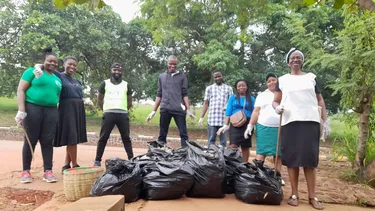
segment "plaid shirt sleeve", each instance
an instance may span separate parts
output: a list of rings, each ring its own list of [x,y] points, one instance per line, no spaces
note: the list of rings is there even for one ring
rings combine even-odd
[[[209,101],[210,97],[210,87],[212,86],[208,86],[207,88],[206,86],[205,92],[204,101]]]

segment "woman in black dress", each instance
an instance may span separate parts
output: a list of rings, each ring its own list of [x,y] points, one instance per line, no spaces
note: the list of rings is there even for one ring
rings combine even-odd
[[[80,167],[77,163],[77,144],[87,142],[86,124],[85,111],[83,99],[83,88],[81,82],[72,76],[77,70],[77,59],[74,57],[67,57],[64,61],[64,73],[56,73],[60,78],[62,82],[62,89],[59,106],[59,121],[54,145],[55,147],[66,146],[66,153],[65,164],[62,168],[62,171],[69,168]]]

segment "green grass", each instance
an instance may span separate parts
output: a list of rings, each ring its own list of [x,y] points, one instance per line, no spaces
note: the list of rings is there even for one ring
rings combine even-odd
[[[348,134],[352,135],[354,134],[358,134],[358,130],[357,125],[348,125],[344,122],[342,117],[339,115],[334,115],[330,117],[329,116],[331,123],[330,121],[331,128],[330,139],[335,140],[340,140],[347,136]]]
[[[17,102],[15,98],[11,99],[7,98],[0,98],[0,127],[6,127],[15,126],[14,118],[17,112]],[[153,107],[152,105],[147,105],[135,104],[131,112],[131,120],[132,124],[139,125],[143,125],[147,124],[145,121],[150,112],[152,111]],[[98,115],[87,114],[86,118],[87,122],[87,131],[99,131],[102,115],[101,110]],[[201,129],[207,127],[205,126],[201,127],[197,125],[197,123],[201,114],[201,108],[195,108],[197,109],[192,108],[192,112],[195,113],[196,119],[191,121],[190,118],[187,118],[187,124],[189,129]],[[159,126],[160,115],[158,111],[150,123],[150,125],[155,126]],[[175,123],[172,119],[171,123],[171,127],[176,127]],[[205,125],[206,121],[208,114],[206,114],[205,119]]]
[[[15,126],[14,116],[16,115],[17,111],[17,103],[15,98],[11,99],[5,98],[0,98],[0,127]],[[357,134],[358,132],[356,125],[351,126],[351,127],[345,124],[340,115],[334,115],[330,117],[331,121],[331,130],[330,139],[333,140],[337,139],[340,140],[347,134]],[[145,121],[150,112],[152,111],[153,107],[152,105],[147,105],[135,104],[131,112],[131,121],[133,125],[143,125],[147,124]],[[102,115],[101,111],[98,115],[87,114],[87,131],[99,131]],[[187,123],[189,130],[200,129],[206,128],[206,126],[199,127],[197,123],[201,114],[201,108],[191,108],[192,112],[195,114],[196,118],[193,122],[190,118],[187,118]],[[155,116],[150,123],[150,125],[155,126],[159,126],[160,115],[158,111]],[[172,119],[171,123],[171,127],[176,127],[175,123]],[[206,113],[205,117],[205,121],[204,125],[206,125],[208,114]]]
[[[0,127],[5,127],[16,126],[16,124],[14,118],[16,114],[18,109],[17,106],[17,102],[15,98],[11,99],[7,98],[2,98],[1,96],[0,101]]]

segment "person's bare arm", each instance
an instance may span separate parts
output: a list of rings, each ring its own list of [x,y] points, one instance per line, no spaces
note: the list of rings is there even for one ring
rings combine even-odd
[[[255,107],[252,113],[251,118],[249,124],[254,125],[257,123],[260,112],[260,107]]]
[[[25,112],[25,100],[26,98],[25,93],[30,86],[30,83],[26,81],[21,79],[19,82],[19,84],[17,90],[17,96],[18,110],[24,112]]]
[[[274,109],[280,105],[282,98],[282,92],[275,92],[274,95],[274,99],[272,105]]]
[[[318,106],[322,107],[322,114],[321,119],[322,117],[323,121],[326,121],[327,119],[327,113],[325,103],[323,98],[321,94],[317,94],[316,97],[317,95]]]
[[[128,95],[127,98],[127,109],[130,110],[132,106],[132,95]]]
[[[224,125],[229,125],[229,123],[230,117],[228,116],[227,115],[224,119]]]
[[[184,96],[183,98],[184,104],[186,108],[186,110],[190,110],[190,107],[189,100],[188,96]]]
[[[204,117],[207,111],[209,106],[209,102],[206,100],[205,100],[203,105],[202,110],[201,118],[205,118]]]
[[[103,104],[104,94],[100,93],[99,92],[97,100],[98,102],[99,109],[103,110]]]
[[[160,105],[161,101],[161,97],[159,97],[157,96],[155,100],[155,105],[154,103],[153,111],[155,111],[156,112]]]

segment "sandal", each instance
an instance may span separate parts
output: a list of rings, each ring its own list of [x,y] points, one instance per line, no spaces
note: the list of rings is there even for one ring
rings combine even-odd
[[[290,196],[290,197],[287,202],[289,205],[294,206],[298,206],[298,203],[299,197],[295,196],[297,195],[294,195]]]
[[[322,205],[316,197],[312,198],[309,198],[309,202],[312,206],[314,208],[318,210],[322,210],[324,209]]]
[[[66,169],[67,169],[71,168],[70,164],[68,164],[62,167],[62,175],[63,173]]]

